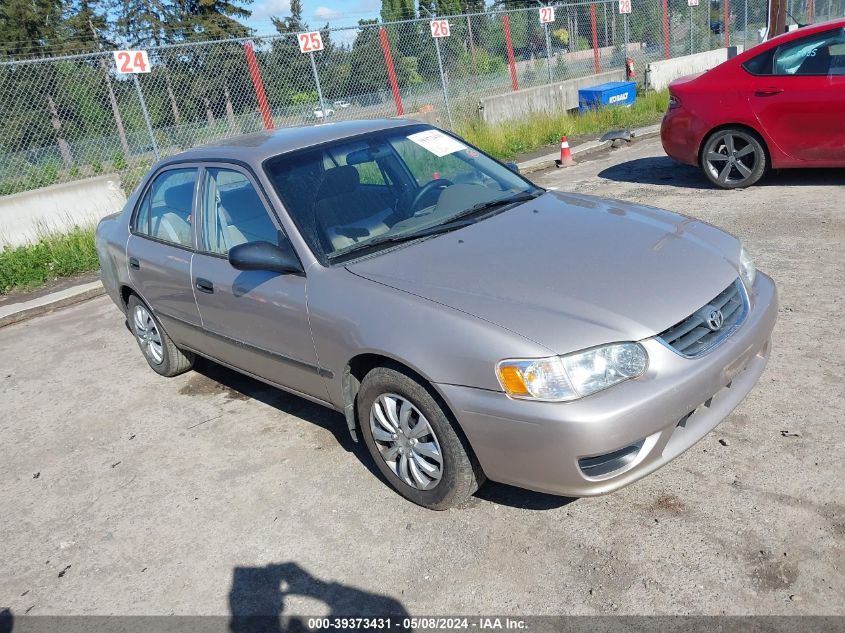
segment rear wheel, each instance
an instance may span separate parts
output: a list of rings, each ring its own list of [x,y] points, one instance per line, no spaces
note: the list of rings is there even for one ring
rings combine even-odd
[[[362,381],[358,396],[358,417],[364,441],[378,468],[393,487],[406,498],[419,505],[436,510],[444,510],[464,502],[477,490],[484,477],[465,439],[453,425],[444,409],[426,388],[409,376],[392,368],[378,367],[369,372]]]
[[[701,165],[705,175],[714,185],[726,189],[742,188],[750,186],[757,182],[764,174],[767,166],[766,151],[757,135],[747,130],[736,128],[727,128],[713,133],[705,143],[701,158]]]
[[[129,297],[127,307],[130,327],[145,358],[152,369],[163,376],[170,377],[175,376],[189,370],[193,366],[194,358],[193,354],[179,350],[163,329],[151,310],[134,294]]]

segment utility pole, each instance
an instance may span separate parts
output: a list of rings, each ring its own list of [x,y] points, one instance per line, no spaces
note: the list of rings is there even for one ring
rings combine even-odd
[[[765,40],[769,39],[786,31],[787,9],[787,0],[769,0],[767,30]]]

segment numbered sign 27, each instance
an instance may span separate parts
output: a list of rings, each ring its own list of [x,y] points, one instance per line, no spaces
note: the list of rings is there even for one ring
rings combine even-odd
[[[430,26],[432,37],[437,38],[450,36],[450,26],[448,20],[433,20],[430,22]]]
[[[323,44],[320,32],[316,31],[314,32],[301,33],[297,35],[298,39],[299,47],[301,53],[310,53],[323,50]]]
[[[551,23],[555,21],[555,11],[554,7],[548,6],[544,6],[539,9],[539,15],[540,23],[544,24]]]
[[[632,10],[632,5],[631,0],[619,0],[618,6],[620,14],[631,14]]]
[[[150,72],[149,60],[147,51],[143,50],[120,50],[113,52],[113,55],[117,72],[121,74],[146,73]]]

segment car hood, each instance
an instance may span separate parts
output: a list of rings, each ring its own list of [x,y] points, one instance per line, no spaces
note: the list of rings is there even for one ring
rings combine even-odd
[[[701,221],[653,208],[583,195],[548,192],[538,198],[467,227],[348,264],[348,271],[373,281],[437,302],[513,331],[559,354],[615,341],[642,340],[663,331],[703,306],[737,278],[738,241],[732,236]]]

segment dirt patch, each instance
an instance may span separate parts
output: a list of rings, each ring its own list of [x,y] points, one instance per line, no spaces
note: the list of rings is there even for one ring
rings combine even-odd
[[[229,386],[222,384],[207,377],[201,374],[194,374],[184,386],[180,388],[179,395],[196,396],[205,396],[224,395],[228,401],[237,400],[245,401],[250,399],[250,396]]]
[[[759,550],[750,556],[752,571],[751,576],[757,586],[761,589],[772,591],[778,591],[788,588],[797,580],[798,572],[788,561],[785,553],[779,556],[768,550]]]
[[[680,514],[686,510],[686,506],[682,500],[676,496],[669,493],[661,493],[653,504],[653,509],[672,514]]]

